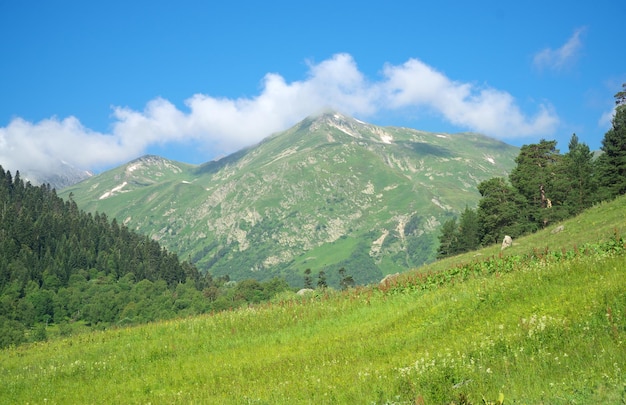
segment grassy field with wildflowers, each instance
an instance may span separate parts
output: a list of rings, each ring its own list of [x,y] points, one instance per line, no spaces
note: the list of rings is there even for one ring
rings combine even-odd
[[[553,233],[553,227],[519,240],[502,253],[496,246],[448,259],[405,274],[383,285],[338,291],[324,290],[302,298],[290,293],[264,304],[230,312],[72,336],[0,351],[0,403],[36,403],[269,404],[479,404],[489,403],[556,404],[626,403],[626,252],[622,235],[626,235],[626,198],[596,206],[564,224],[562,232]]]

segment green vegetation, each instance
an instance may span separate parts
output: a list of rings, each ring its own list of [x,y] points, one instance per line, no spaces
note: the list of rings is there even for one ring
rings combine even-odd
[[[0,348],[29,341],[45,340],[51,335],[68,335],[86,328],[102,329],[114,325],[134,324],[204,313],[237,307],[266,300],[289,288],[285,281],[276,279],[261,283],[255,280],[245,280],[239,283],[229,283],[226,278],[216,279],[199,273],[193,265],[179,261],[177,255],[167,252],[155,241],[134,232],[101,214],[88,214],[79,210],[73,201],[64,202],[47,186],[35,187],[22,181],[18,171],[14,176],[0,168],[0,285]]]
[[[516,165],[508,177],[509,182],[499,176],[482,182],[478,186],[481,197],[476,210],[466,208],[457,224],[456,217],[445,221],[439,240],[438,258],[445,257],[475,249],[481,245],[497,244],[506,234],[515,238],[547,227],[581,212],[595,203],[612,199],[626,193],[626,98],[623,91],[615,95],[617,105],[611,128],[604,137],[600,156],[595,161],[588,146],[579,142],[575,134],[571,137],[568,153],[561,155],[556,148],[556,141],[541,140],[538,144],[524,145],[515,161]]]
[[[377,281],[387,274],[407,270],[435,260],[439,225],[451,215],[459,213],[467,206],[475,207],[480,196],[476,188],[479,182],[495,176],[506,176],[513,167],[519,148],[476,134],[436,134],[404,128],[378,127],[332,112],[306,119],[289,130],[272,135],[259,144],[214,162],[193,166],[148,155],[61,191],[60,195],[69,199],[70,192],[80,208],[90,212],[103,212],[132,229],[157,240],[169,250],[216,278],[228,276],[232,281],[253,278],[262,281],[282,277],[295,289],[303,286],[303,271],[309,267],[316,272],[325,268],[330,286],[340,289],[338,271],[343,266],[359,285]]]
[[[268,302],[242,309],[183,319],[84,334],[6,349],[0,352],[1,403],[257,403],[278,404],[309,403],[435,404],[525,403],[623,403],[626,399],[626,247],[622,236],[626,230],[626,196],[612,202],[600,204],[567,221],[562,232],[553,233],[548,229],[524,238],[500,254],[498,245],[450,258],[400,276],[381,286],[352,288],[337,293],[327,289],[304,297],[286,292]]]

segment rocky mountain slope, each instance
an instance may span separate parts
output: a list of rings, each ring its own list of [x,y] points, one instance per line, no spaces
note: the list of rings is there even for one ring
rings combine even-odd
[[[49,184],[53,188],[60,190],[69,186],[73,185],[90,177],[93,175],[91,172],[78,169],[64,162],[60,161],[53,167],[38,170],[34,169],[26,171],[21,171],[21,174],[25,180],[30,182],[34,185]]]
[[[227,275],[233,279],[254,278],[261,280],[280,275],[296,286],[303,284],[302,272],[309,267],[314,275],[324,269],[331,284],[337,282],[336,270],[342,267],[360,284],[375,281],[388,274],[431,261],[435,255],[439,225],[468,206],[475,206],[479,198],[476,187],[479,182],[495,176],[505,176],[513,167],[519,148],[476,134],[467,133],[457,134],[429,133],[406,128],[374,126],[332,111],[305,119],[290,129],[270,136],[260,143],[219,160],[196,166],[171,161],[155,156],[146,156],[65,189],[60,196],[73,198],[83,210],[103,212],[132,228],[149,235],[184,258],[216,276]]]

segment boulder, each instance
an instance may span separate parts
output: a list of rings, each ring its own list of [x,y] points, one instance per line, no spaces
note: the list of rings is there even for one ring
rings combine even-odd
[[[553,234],[555,234],[561,232],[565,229],[565,226],[563,225],[559,225],[550,232]]]
[[[315,290],[308,288],[304,288],[297,291],[296,295],[297,294],[302,296],[307,294],[315,292],[313,291]]]
[[[400,273],[396,273],[394,274],[390,274],[386,276],[380,281],[380,285],[384,285],[390,282],[394,279],[400,275]]]
[[[501,247],[501,250],[503,250],[511,246],[512,246],[513,242],[512,238],[508,235],[506,235],[503,240]]]

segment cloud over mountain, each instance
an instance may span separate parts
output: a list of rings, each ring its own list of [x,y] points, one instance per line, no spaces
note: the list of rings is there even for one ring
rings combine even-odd
[[[263,79],[261,92],[255,97],[221,98],[203,94],[195,94],[185,101],[184,111],[162,97],[148,101],[143,111],[115,106],[110,133],[99,133],[83,126],[77,117],[51,118],[33,123],[16,117],[5,127],[0,127],[0,164],[11,170],[43,169],[52,162],[65,161],[78,167],[95,169],[121,163],[136,157],[153,145],[192,141],[214,151],[228,153],[259,141],[269,134],[287,128],[306,116],[326,108],[331,108],[364,118],[384,111],[428,111],[464,130],[469,130],[500,138],[550,135],[555,129],[559,119],[549,105],[538,105],[534,115],[523,112],[511,94],[494,88],[455,81],[420,60],[411,59],[400,65],[385,65],[380,78],[372,80],[365,77],[350,54],[338,54],[317,64],[311,63],[306,79],[288,82],[278,73],[267,73]]]

